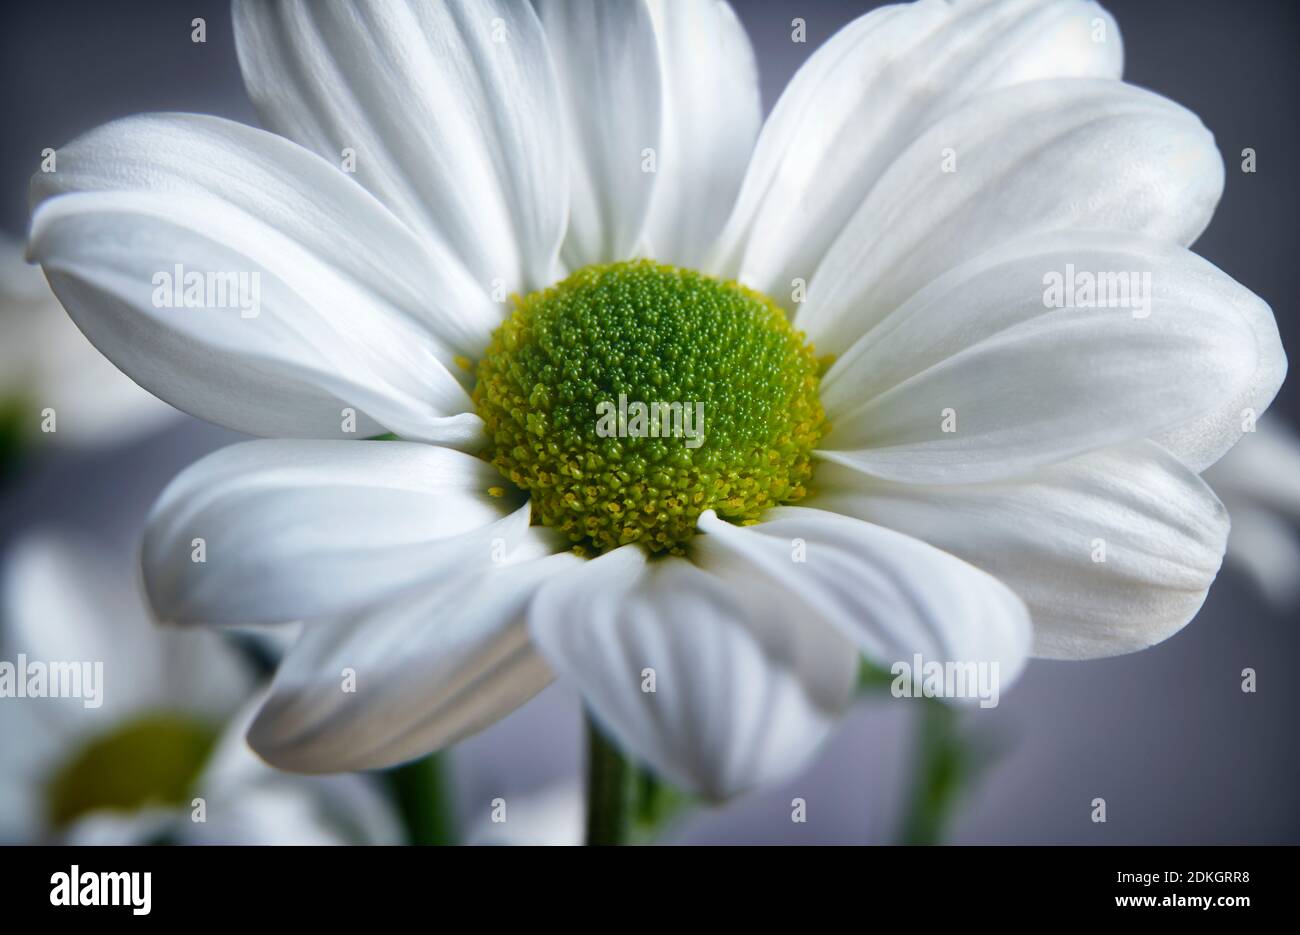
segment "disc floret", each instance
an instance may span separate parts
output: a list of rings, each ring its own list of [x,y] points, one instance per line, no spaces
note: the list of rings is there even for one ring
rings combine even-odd
[[[635,542],[655,552],[682,553],[705,509],[736,523],[756,521],[767,508],[804,498],[813,472],[812,451],[826,425],[817,393],[820,369],[812,348],[771,300],[738,284],[643,260],[585,267],[554,286],[518,300],[479,364],[474,400],[490,438],[487,457],[514,485],[530,493],[534,520],[563,531],[580,552],[596,553]]]

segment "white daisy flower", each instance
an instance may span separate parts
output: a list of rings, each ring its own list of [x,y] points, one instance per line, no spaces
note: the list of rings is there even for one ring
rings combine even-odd
[[[79,446],[117,444],[133,440],[181,416],[176,410],[131,381],[87,341],[60,306],[40,270],[24,263],[22,244],[0,235],[0,444],[25,445],[39,439]]]
[[[136,589],[125,587],[90,545],[45,532],[23,538],[6,553],[0,609],[0,734],[6,754],[0,761],[0,841],[96,844],[319,844],[400,842],[402,834],[388,804],[369,780],[358,776],[305,777],[276,772],[258,759],[243,739],[255,709],[246,704],[255,683],[241,660],[215,633],[160,630],[152,623]]]
[[[1238,445],[1204,473],[1204,478],[1220,496],[1233,520],[1227,546],[1227,560],[1245,572],[1271,602],[1282,607],[1300,598],[1300,541],[1295,532],[1300,523],[1300,442],[1292,428],[1270,420],[1244,436]]]
[[[1243,409],[1264,410],[1286,366],[1270,308],[1187,247],[1207,225],[1224,184],[1212,135],[1183,107],[1119,81],[1123,53],[1115,21],[1090,1],[922,2],[879,9],[857,19],[812,55],[762,123],[753,53],[733,11],[722,2],[235,3],[235,30],[244,78],[269,132],[195,114],[139,116],[103,126],[59,151],[59,173],[36,176],[30,250],[85,333],[136,381],[188,412],[267,439],[229,447],[190,467],[161,496],[144,547],[147,589],[160,616],[182,624],[306,622],[249,734],[270,763],[307,773],[384,766],[438,749],[501,718],[559,675],[573,682],[616,743],[676,785],[715,798],[789,774],[816,748],[853,696],[859,658],[997,663],[1004,686],[1032,654],[1077,660],[1133,651],[1167,638],[1195,615],[1221,562],[1228,517],[1198,474],[1238,440]],[[192,271],[259,273],[261,311],[158,307],[152,279],[179,263]],[[682,437],[618,437],[646,423],[596,420],[626,401],[678,403]],[[1134,285],[1123,301],[1088,302],[1075,272]],[[701,445],[685,420],[703,402]],[[1071,288],[1052,302],[1053,275]],[[387,432],[403,441],[350,441]]]

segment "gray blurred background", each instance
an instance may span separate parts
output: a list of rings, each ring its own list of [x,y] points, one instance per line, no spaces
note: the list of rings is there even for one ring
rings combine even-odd
[[[1223,571],[1198,619],[1169,641],[1137,655],[1086,664],[1035,661],[996,709],[977,712],[963,726],[998,755],[963,800],[948,837],[956,843],[1300,843],[1300,747],[1296,731],[1300,686],[1291,670],[1300,653],[1295,611],[1272,609],[1244,578]],[[1106,5],[1118,20],[1126,49],[1126,80],[1164,94],[1196,112],[1215,135],[1228,167],[1225,197],[1196,250],[1270,303],[1292,358],[1300,338],[1292,297],[1300,292],[1296,155],[1300,150],[1300,4],[1292,0],[1114,0]],[[7,3],[0,15],[0,228],[19,236],[27,225],[26,183],[46,146],[58,147],[94,125],[139,111],[194,110],[256,123],[241,86],[226,3],[219,0],[44,0]],[[669,837],[680,842],[859,843],[892,841],[909,784],[915,730],[913,706],[887,700],[860,704],[809,771],[781,787],[690,818]],[[0,489],[0,550],[23,530],[52,522],[84,531],[114,550],[134,549],[145,512],[168,479],[196,458],[240,436],[191,420],[121,452],[40,454]],[[558,685],[498,725],[454,748],[453,763],[462,820],[479,820],[495,796],[514,796],[578,775],[581,752],[580,709],[573,693]],[[875,4],[837,0],[740,0],[734,4],[757,50],[766,109],[801,63],[835,30]],[[1283,388],[1269,418],[1300,422],[1300,392],[1294,379]],[[207,44],[189,42],[190,21],[199,15],[209,23]],[[790,822],[790,799],[798,795],[808,802],[807,824]],[[1258,693],[1240,692],[1240,671],[1249,665],[1258,671]],[[1238,171],[1244,146],[1258,152],[1257,174]],[[1090,822],[1091,800],[1107,799],[1108,823]],[[807,22],[807,44],[789,41],[794,16]]]

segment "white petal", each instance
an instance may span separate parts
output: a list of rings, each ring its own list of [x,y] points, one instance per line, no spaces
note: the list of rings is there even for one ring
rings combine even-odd
[[[886,669],[919,653],[926,661],[996,663],[1001,684],[1008,684],[1019,674],[1029,650],[1031,628],[1025,606],[1004,584],[969,564],[919,540],[887,528],[821,510],[798,507],[780,507],[768,512],[761,523],[743,528],[727,523],[708,510],[700,519],[701,536],[693,544],[693,555],[700,566],[738,580],[772,579],[816,615],[852,638],[864,654]]]
[[[200,824],[186,819],[176,829],[179,844],[209,846],[322,846],[390,844],[402,843],[400,839],[375,841],[346,838],[321,809],[320,804],[302,789],[284,783],[242,790],[238,797],[214,805],[209,803],[206,820]],[[357,777],[345,776],[338,779],[351,779]]]
[[[26,262],[24,245],[21,241],[10,237],[6,232],[0,232],[0,299],[4,303],[0,310],[5,328],[15,326],[25,320],[14,315],[12,322],[10,308],[34,306],[49,299],[51,294],[40,269]],[[10,351],[8,344],[0,346],[0,351]],[[8,367],[2,374],[8,377]],[[4,360],[9,363],[7,355]]]
[[[318,623],[306,629],[276,673],[269,698],[249,733],[249,743],[267,761],[280,768],[312,773],[384,767],[431,752],[491,724],[534,696],[551,681],[551,673],[530,643],[522,614],[540,584],[581,561],[544,529],[527,529],[521,545],[498,564],[466,545],[428,565],[425,581],[378,609]],[[355,674],[355,692],[342,690],[347,673]]]
[[[1093,658],[1138,650],[1165,639],[1185,625],[1199,609],[1218,570],[1228,530],[1227,514],[1207,485],[1171,455],[1148,441],[1047,467],[1024,477],[991,483],[932,486],[878,482],[836,465],[823,465],[817,476],[819,490],[808,503],[894,528],[958,555],[1001,579],[1026,601],[1034,622],[1034,654],[1054,658]]]
[[[1204,472],[1203,477],[1222,498],[1233,522],[1228,542],[1227,559],[1245,569],[1275,605],[1285,606],[1300,596],[1300,541],[1294,527],[1300,520],[1300,441],[1289,427],[1274,420],[1260,422],[1254,432],[1247,432],[1225,456]]]
[[[641,0],[545,0],[538,4],[564,102],[569,155],[570,215],[562,257],[569,269],[624,259],[634,254],[645,223],[657,174],[643,170],[644,150],[659,147],[662,94],[655,29],[647,5]]]
[[[407,437],[464,444],[477,440],[480,424],[452,361],[457,354],[477,355],[499,314],[476,288],[437,266],[402,224],[345,175],[300,148],[267,133],[209,116],[174,115],[128,118],[99,128],[59,151],[60,172],[35,176],[30,255],[43,265],[58,296],[89,340],[141,385],[185,411],[251,434],[345,437],[343,407],[359,409],[357,435],[394,431]],[[207,275],[244,275],[234,301],[215,292],[204,308],[174,307],[171,282]]]
[[[822,441],[821,455],[881,478],[920,483],[957,483],[1007,477],[1104,446],[1172,433],[1198,440],[1173,452],[1199,469],[1241,437],[1243,409],[1264,410],[1285,374],[1285,359],[1269,306],[1210,264],[1182,248],[1115,233],[1066,232],[1016,241],[988,252],[930,284],[855,343],[829,370],[820,394],[833,427]],[[1150,307],[1050,307],[1046,284],[1053,275],[1064,281],[1071,266],[1079,274],[1120,273],[1149,295]]]
[[[950,3],[937,0],[876,9],[850,24],[814,53],[788,86],[763,129],[734,212],[722,236],[715,264],[718,272],[734,277],[782,302],[790,296],[792,278],[808,279],[827,249],[884,170],[917,135],[964,100],[984,90],[1047,77],[1119,77],[1123,49],[1112,17],[1093,3],[1040,0]]]
[[[1250,501],[1240,501],[1225,493],[1224,502],[1231,519],[1231,529],[1228,540],[1226,557],[1229,562],[1244,571],[1271,602],[1279,608],[1287,608],[1300,596],[1300,540],[1293,525],[1277,514]]]
[[[502,480],[488,463],[456,451],[408,442],[340,442],[320,440],[261,440],[234,445],[207,456],[174,478],[153,509],[143,548],[143,566],[150,599],[158,615],[169,622],[225,624],[286,622],[348,612],[368,605],[425,578],[436,564],[480,544],[485,556],[493,538],[514,542],[528,525],[528,511],[515,500],[493,498],[487,491]],[[201,547],[203,562],[193,559]]]
[[[658,36],[663,102],[661,133],[655,156],[655,188],[644,236],[649,255],[663,262],[686,267],[701,267],[731,211],[762,120],[756,63],[747,35],[731,8],[721,0],[700,0],[688,3],[651,0],[650,6]]]
[[[19,539],[5,553],[3,599],[4,647],[10,660],[20,652],[33,661],[100,661],[117,689],[102,700],[112,700],[109,710],[127,714],[145,700],[147,690],[139,676],[154,669],[161,643],[150,638],[147,611],[129,587],[128,566],[123,563],[119,580],[112,573],[112,558],[95,553],[90,545],[53,532],[36,532]],[[83,708],[82,699],[67,699],[67,707]]]
[[[28,406],[26,426],[35,437],[46,407],[56,411],[56,431],[45,436],[56,443],[70,442],[75,445],[105,445],[129,441],[182,417],[177,411],[140,388],[113,366],[77,329],[50,290],[39,268],[25,263],[22,245],[0,234],[0,398],[20,401]]]
[[[924,133],[890,166],[817,267],[795,321],[821,352],[838,354],[932,279],[982,252],[1006,242],[1059,230],[1115,230],[1188,245],[1205,229],[1222,192],[1225,171],[1213,137],[1194,115],[1161,96],[1114,81],[1067,79],[1026,83],[973,98]]]
[[[625,546],[605,554],[548,583],[539,592],[530,611],[531,630],[538,647],[558,673],[578,686],[597,718],[630,753],[679,786],[718,799],[797,771],[826,735],[835,716],[851,698],[858,662],[851,642],[817,621],[799,619],[800,606],[766,582],[727,580],[673,556],[647,563],[642,549]],[[654,671],[655,692],[642,690],[649,669]]]
[[[473,845],[520,846],[576,846],[584,844],[585,826],[585,799],[583,787],[575,782],[562,782],[523,796],[513,796],[507,801],[508,813],[504,822],[493,821],[488,814],[468,830],[465,843]]]
[[[150,807],[130,812],[110,811],[97,811],[81,817],[59,836],[59,844],[75,846],[140,846],[150,844],[169,836],[182,820],[182,811],[175,808]]]
[[[47,806],[43,785],[52,771],[56,769],[69,744],[76,741],[75,734],[59,731],[58,717],[51,718],[47,699],[24,699],[6,698],[0,706],[0,735],[5,745],[5,755],[0,758],[0,840],[8,844],[36,842],[43,833]],[[3,658],[16,663],[16,654],[7,648],[10,644],[0,638],[0,649],[4,650]]]
[[[11,662],[21,652],[35,663],[67,662],[102,666],[102,678],[95,687],[97,696],[48,700],[43,707],[58,711],[70,732],[101,730],[111,720],[128,718],[150,706],[184,710],[210,718],[224,717],[235,708],[251,684],[251,675],[235,652],[211,633],[178,633],[162,631],[154,625],[134,585],[135,579],[125,553],[98,551],[89,543],[62,534],[40,533],[19,540],[7,553],[4,592],[4,644]]]
[[[244,737],[262,700],[258,698],[230,720],[196,785],[208,804],[207,821],[201,824],[186,822],[185,843],[281,845],[292,844],[349,844],[378,845],[402,843],[403,836],[397,819],[377,777],[356,774],[316,777],[297,776],[277,771],[255,755]]]
[[[447,3],[407,2],[371,3],[241,2],[234,7],[235,35],[245,83],[264,125],[338,164],[347,149],[355,153],[355,178],[409,225],[439,258],[456,257],[485,292],[499,279],[508,291],[524,293],[550,284],[564,228],[568,196],[560,98],[540,22],[530,4],[488,0]]]

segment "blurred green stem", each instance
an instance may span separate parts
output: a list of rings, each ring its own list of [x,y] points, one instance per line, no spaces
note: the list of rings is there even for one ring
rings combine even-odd
[[[10,474],[16,474],[20,460],[31,441],[26,424],[27,413],[33,409],[22,397],[13,396],[0,398],[0,481],[7,480]]]
[[[411,844],[416,845],[447,845],[456,843],[455,823],[452,812],[452,788],[447,761],[444,753],[434,753],[389,771],[387,775]]]
[[[949,820],[964,790],[976,771],[976,757],[964,742],[958,721],[959,713],[947,704],[934,699],[921,699],[917,739],[914,760],[915,766],[909,801],[899,836],[900,844],[931,845],[941,843]]]
[[[611,741],[606,738],[588,714],[586,718],[586,730],[588,743],[586,841],[587,845],[620,845],[628,842],[630,838],[633,794],[633,768]]]
[[[966,737],[960,722],[960,711],[947,703],[933,698],[918,698],[916,743],[913,752],[913,770],[907,803],[897,839],[900,844],[930,845],[942,842],[949,822],[962,797],[981,771],[993,760],[993,751],[984,749]],[[858,690],[861,696],[883,698],[889,696],[894,678],[891,672],[863,658],[859,665]]]
[[[651,773],[640,768],[624,756],[615,743],[606,737],[591,717],[586,715],[586,731],[588,740],[586,841],[588,845],[644,844],[652,842],[664,828],[689,803],[683,795]]]

